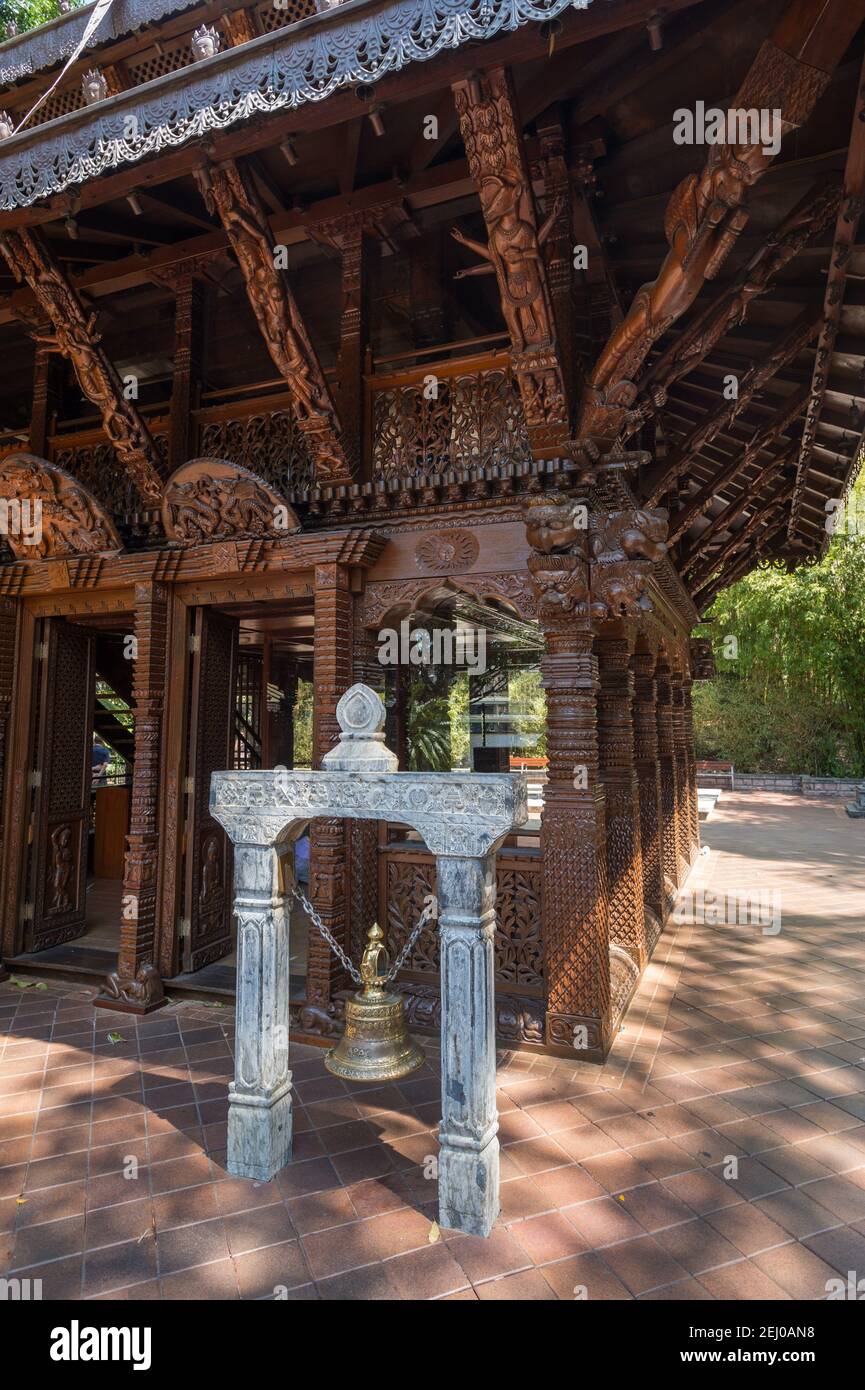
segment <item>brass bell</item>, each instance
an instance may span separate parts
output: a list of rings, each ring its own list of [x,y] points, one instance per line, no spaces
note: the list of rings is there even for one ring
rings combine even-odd
[[[412,1072],[424,1062],[425,1055],[409,1036],[402,997],[386,989],[390,955],[383,945],[384,933],[375,922],[370,929],[360,968],[363,989],[346,1002],[345,1030],[338,1044],[325,1055],[325,1065],[331,1073],[351,1081],[396,1080]]]

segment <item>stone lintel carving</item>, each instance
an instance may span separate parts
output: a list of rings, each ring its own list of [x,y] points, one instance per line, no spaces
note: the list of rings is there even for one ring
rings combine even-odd
[[[497,277],[503,314],[511,339],[513,368],[519,385],[527,426],[536,457],[554,452],[567,433],[568,413],[564,378],[559,355],[546,264],[541,250],[559,218],[559,203],[548,209],[545,221],[538,227],[533,195],[508,75],[499,67],[484,76],[454,84],[454,97],[471,174],[477,188],[488,233],[486,244],[475,241],[454,228],[453,236],[481,258],[482,264],[470,273],[479,273],[491,267]]]
[[[343,443],[336,408],[284,270],[278,267],[273,239],[262,202],[245,170],[233,160],[221,165],[207,165],[196,171],[196,178],[208,209],[219,215],[243,275],[249,299],[268,350],[291,391],[293,409],[315,463],[318,482],[345,480],[351,473],[350,462]]]
[[[39,559],[120,551],[122,544],[111,518],[98,501],[75,479],[59,467],[32,455],[23,453],[7,456],[3,461],[0,476],[0,503],[5,511],[3,538],[17,559]]]
[[[290,824],[315,818],[388,819],[409,824],[422,835],[431,854],[476,857],[490,853],[505,834],[527,818],[526,790],[522,778],[516,774],[392,773],[297,771],[286,773],[278,769],[252,772],[229,772],[214,774],[209,810],[237,844],[275,845]]]
[[[4,232],[0,238],[0,249],[19,283],[27,282],[51,327],[50,335],[34,332],[35,341],[60,353],[71,361],[83,394],[101,413],[104,428],[120,462],[128,472],[144,502],[149,506],[158,505],[162,489],[157,448],[141,416],[131,401],[126,399],[119,375],[101,347],[99,334],[95,332],[96,313],[87,313],[77,292],[66,277],[38,233],[26,230]]]
[[[188,543],[201,543],[217,538],[226,540],[254,537],[282,538],[300,529],[300,523],[292,507],[271,487],[253,472],[228,460],[200,458],[184,464],[174,472],[166,483],[162,507],[162,516],[165,533],[172,539]]]

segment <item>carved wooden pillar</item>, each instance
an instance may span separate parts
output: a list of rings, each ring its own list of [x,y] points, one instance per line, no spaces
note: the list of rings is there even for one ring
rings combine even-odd
[[[630,668],[630,643],[626,636],[605,635],[598,638],[596,645],[599,667],[598,738],[600,777],[604,788],[610,941],[626,950],[641,970],[648,958],[643,900],[643,881],[640,834],[640,807],[634,759],[634,736],[632,712],[633,680]]]
[[[340,738],[335,705],[353,681],[353,601],[346,567],[338,565],[320,565],[315,570],[314,635],[313,765],[320,768],[322,757]],[[345,949],[349,944],[347,861],[347,826],[343,820],[319,818],[312,822],[310,837],[310,899],[327,927]],[[307,972],[307,999],[315,1004],[327,1004],[333,992],[347,984],[345,972],[317,930],[310,926]]]
[[[679,835],[676,760],[676,748],[674,742],[671,673],[665,654],[659,653],[656,672],[658,746],[660,773],[662,820],[662,862],[665,894],[669,903],[675,895],[683,876],[679,858]]]
[[[604,842],[604,790],[599,777],[597,719],[598,671],[589,621],[562,614],[562,618],[541,617],[546,649],[540,665],[547,702],[548,779],[542,816],[541,841],[544,913],[543,928],[547,984],[546,1040],[549,1046],[584,1059],[597,1060],[605,1054],[610,1042],[610,979],[606,866]]]
[[[133,670],[134,759],[130,823],[125,856],[119,957],[116,971],[110,974],[95,1005],[143,1015],[165,1004],[161,979],[154,961],[159,860],[159,786],[168,653],[168,590],[160,584],[140,583],[135,588],[135,606]]]
[[[9,804],[10,798],[6,784],[12,768],[11,723],[13,694],[14,690],[17,607],[13,600],[5,598],[0,601],[0,870],[3,866],[6,828],[3,819],[4,807]],[[0,958],[0,982],[8,978],[8,973]],[[19,750],[19,759],[24,760],[23,750]]]
[[[692,681],[689,675],[682,680],[684,737],[683,741],[685,765],[685,782],[687,794],[688,814],[687,824],[689,848],[689,862],[692,862],[700,850],[699,820],[692,696]]]
[[[62,388],[63,364],[56,354],[37,347],[35,356],[33,394],[29,438],[29,452],[41,458],[48,458],[48,442],[60,404]]]
[[[337,396],[344,443],[354,475],[359,477],[363,450],[364,429],[363,412],[363,378],[365,355],[368,339],[367,308],[368,279],[367,270],[368,251],[362,219],[346,219],[345,230],[339,241],[342,257],[342,281],[343,307],[340,328]]]
[[[206,305],[206,290],[200,280],[190,275],[179,281],[176,287],[174,370],[170,408],[169,464],[171,472],[198,454],[198,431],[193,414],[200,404],[204,339],[204,320]]]
[[[568,398],[573,400],[576,387],[574,304],[573,296],[574,240],[571,228],[572,194],[564,132],[558,118],[537,127],[540,144],[540,166],[543,180],[546,211],[554,220],[544,249],[550,294],[562,373]]]
[[[659,929],[665,913],[661,841],[662,833],[661,796],[661,777],[659,757],[656,692],[654,673],[655,659],[651,652],[638,650],[632,660],[634,675],[634,692],[633,713],[635,769],[638,783],[640,812],[640,838],[642,854],[644,903],[647,911],[647,933],[650,951],[653,944],[651,938]]]
[[[681,674],[675,673],[671,679],[672,697],[672,731],[675,754],[675,785],[676,789],[678,852],[682,873],[681,884],[691,861],[689,821],[690,817],[683,681]]]

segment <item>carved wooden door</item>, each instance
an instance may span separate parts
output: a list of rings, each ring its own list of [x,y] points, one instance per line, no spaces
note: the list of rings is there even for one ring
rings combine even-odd
[[[232,879],[232,859],[230,843],[223,830],[209,814],[210,774],[232,768],[233,760],[234,703],[237,659],[237,621],[205,608],[197,608],[194,618],[188,753],[188,813],[185,860],[183,947],[183,971],[194,971],[222,958],[231,951]]]
[[[25,951],[40,951],[80,937],[86,929],[86,889],[91,783],[91,755],[95,692],[95,634],[54,618],[44,620],[39,648],[38,703],[36,714],[34,788],[29,885],[25,910]]]

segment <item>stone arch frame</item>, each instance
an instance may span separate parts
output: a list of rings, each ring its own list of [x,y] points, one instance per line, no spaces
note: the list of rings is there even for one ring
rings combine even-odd
[[[229,1088],[228,1167],[233,1174],[269,1182],[291,1157],[291,1074],[288,1067],[290,913],[285,910],[285,854],[304,823],[318,817],[357,820],[398,819],[418,830],[436,859],[442,1002],[442,1113],[439,1168],[439,1219],[442,1226],[487,1236],[499,1213],[499,1152],[495,1098],[495,1009],[494,980],[495,854],[506,835],[528,818],[525,779],[508,774],[396,773],[396,758],[383,744],[384,705],[367,686],[354,685],[342,697],[337,708],[341,742],[326,755],[322,771],[272,770],[213,774],[210,812],[232,838],[235,854],[235,912],[238,924],[237,1038],[235,1079]]]

